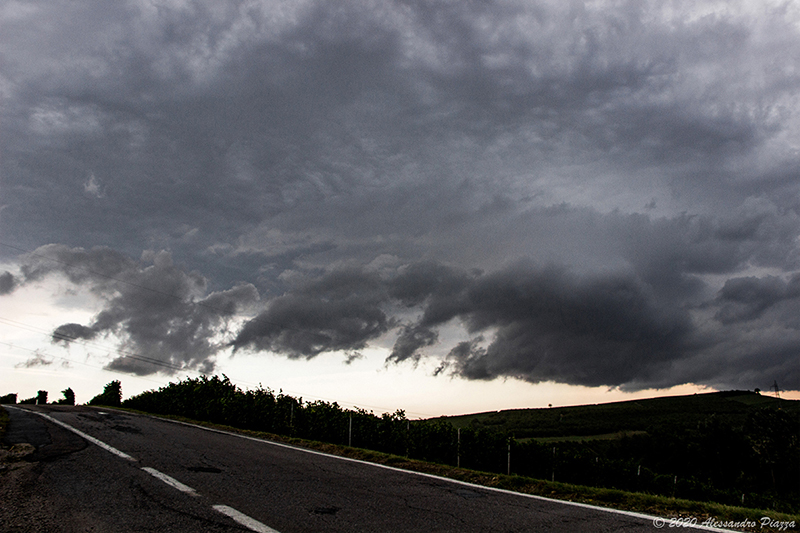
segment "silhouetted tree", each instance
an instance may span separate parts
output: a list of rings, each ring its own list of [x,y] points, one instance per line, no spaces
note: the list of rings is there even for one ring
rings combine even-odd
[[[75,405],[75,394],[71,388],[68,388],[62,391],[61,391],[64,397],[63,399],[58,401],[57,404],[64,405]]]
[[[98,395],[91,399],[88,403],[90,405],[120,406],[122,397],[121,386],[121,381],[115,380],[105,385],[103,393]]]
[[[11,393],[4,396],[0,397],[0,404],[16,404],[17,402],[17,394],[15,393]]]

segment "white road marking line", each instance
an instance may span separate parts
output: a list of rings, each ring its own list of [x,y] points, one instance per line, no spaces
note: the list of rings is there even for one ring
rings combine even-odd
[[[185,493],[195,496],[199,496],[197,492],[192,488],[161,472],[151,467],[143,467],[142,469],[163,482]]]
[[[213,508],[217,511],[228,516],[238,523],[257,533],[279,533],[274,529],[226,505],[214,505]]]
[[[40,412],[30,410],[32,411],[28,411],[34,413],[54,423],[63,427],[68,430],[73,432],[90,442],[124,459],[132,461],[137,461],[133,457],[85,433],[67,424]]]

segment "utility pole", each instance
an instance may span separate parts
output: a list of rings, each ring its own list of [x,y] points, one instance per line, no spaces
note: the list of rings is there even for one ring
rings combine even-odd
[[[410,431],[410,420],[407,420],[406,441],[406,457],[409,457],[410,453],[410,438],[411,440]]]
[[[507,466],[507,475],[510,475],[511,469],[511,437],[509,437],[508,442]]]

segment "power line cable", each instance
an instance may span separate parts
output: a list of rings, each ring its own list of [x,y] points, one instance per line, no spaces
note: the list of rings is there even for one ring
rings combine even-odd
[[[92,345],[102,349],[106,349],[115,352],[124,357],[143,362],[165,367],[171,370],[180,371],[189,369],[153,358],[121,350],[117,348],[108,348],[78,337],[74,337],[60,333],[49,333],[43,329],[21,323],[4,317],[0,317],[0,323],[4,323],[11,326],[30,331],[47,335],[52,339],[70,342],[75,342],[84,346]]]
[[[55,360],[60,359],[71,363],[83,365],[92,368],[125,375],[127,377],[134,377],[134,378],[155,383],[162,384],[162,382],[141,376],[131,374],[121,371],[98,366],[76,360],[63,356],[52,355],[40,349],[32,349],[3,341],[0,341],[0,344],[4,345],[12,349],[22,350],[33,353],[42,357],[51,357]]]

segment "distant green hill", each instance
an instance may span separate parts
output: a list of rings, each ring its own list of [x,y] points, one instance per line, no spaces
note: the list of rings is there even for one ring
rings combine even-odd
[[[713,416],[719,423],[732,427],[742,427],[749,414],[764,407],[777,408],[800,415],[800,401],[780,399],[751,391],[726,391],[720,392],[625,401],[612,403],[566,407],[504,410],[440,418],[459,428],[490,429],[522,439],[529,438],[555,440],[562,436],[566,440],[576,437],[590,438],[594,437],[609,438],[616,434],[629,435],[633,432],[663,433],[676,430],[695,429]]]

